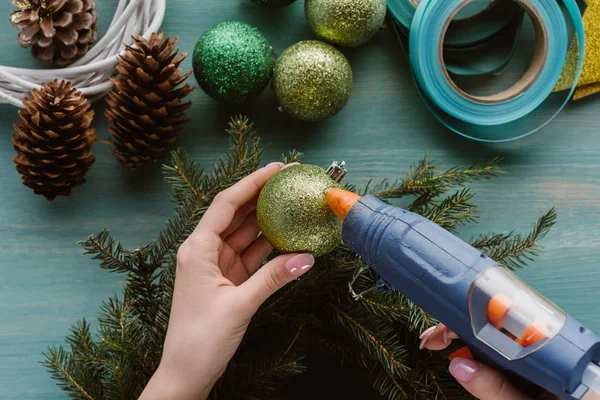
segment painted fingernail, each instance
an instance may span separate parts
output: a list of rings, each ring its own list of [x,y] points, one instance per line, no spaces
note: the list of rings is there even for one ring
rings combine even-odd
[[[429,328],[421,334],[420,338],[421,340],[421,344],[420,342],[419,349],[421,350],[424,348],[428,341],[435,332],[436,328],[436,326]]]
[[[478,369],[478,365],[475,361],[463,358],[455,358],[450,364],[449,371],[453,377],[457,380],[462,383],[468,383],[473,380]]]
[[[432,326],[424,331],[422,333],[419,337],[419,339],[423,339],[427,337],[430,337],[433,332],[436,328],[436,326]]]
[[[447,334],[450,341],[453,340],[459,339],[459,336],[451,330],[447,329]]]
[[[294,162],[287,164],[282,167],[282,171],[283,170],[290,167],[298,165],[300,165],[300,163],[298,162]]]
[[[268,164],[263,168],[269,168],[269,167],[277,165],[281,170],[283,166],[284,168],[284,163],[280,162],[273,162]]]
[[[309,254],[300,254],[288,260],[285,265],[288,270],[292,275],[296,276],[300,276],[307,272],[314,264],[315,260],[313,256]]]

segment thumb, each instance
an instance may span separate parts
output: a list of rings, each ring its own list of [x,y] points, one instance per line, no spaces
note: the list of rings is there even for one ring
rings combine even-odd
[[[526,395],[517,390],[502,374],[486,365],[469,359],[461,358],[455,358],[451,363],[449,368],[450,372],[459,383],[470,393],[478,399],[483,400],[525,400],[529,399]]]
[[[259,308],[261,304],[277,291],[300,276],[304,274],[314,265],[315,261],[314,257],[309,254],[289,254],[277,257],[266,264],[262,267],[241,286],[246,293],[249,299],[249,306],[255,309]]]

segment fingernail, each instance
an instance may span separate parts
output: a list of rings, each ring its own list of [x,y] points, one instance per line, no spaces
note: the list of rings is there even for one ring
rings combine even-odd
[[[300,165],[300,163],[298,162],[294,162],[287,164],[282,167],[281,169],[283,170],[290,167],[298,165]]]
[[[435,330],[436,326],[432,326],[424,331],[422,333],[419,338],[419,339],[423,339],[427,337],[430,337],[434,330]]]
[[[449,331],[446,327],[443,332],[443,340],[444,344],[449,344],[449,340],[448,333]]]
[[[288,270],[292,275],[296,276],[300,276],[307,272],[314,264],[315,260],[313,256],[309,254],[300,254],[288,260],[285,265]]]
[[[450,341],[453,340],[459,339],[459,336],[455,333],[452,331],[448,329],[447,332],[448,337]]]
[[[434,326],[429,328],[421,334],[420,338],[421,340],[421,344],[420,342],[419,349],[421,350],[424,348],[428,341],[434,333],[436,328],[436,326]]]
[[[478,368],[478,364],[475,361],[463,358],[456,358],[450,362],[449,371],[454,378],[460,382],[465,383],[471,382],[474,378]]]
[[[269,168],[269,167],[277,165],[281,170],[284,165],[282,162],[273,162],[268,164],[263,168]]]

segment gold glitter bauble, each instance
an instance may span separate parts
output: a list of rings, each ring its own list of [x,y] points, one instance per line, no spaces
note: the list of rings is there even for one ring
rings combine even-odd
[[[305,0],[305,14],[309,25],[318,37],[333,44],[349,47],[359,46],[367,42],[381,30],[386,14],[386,0]]]
[[[326,194],[330,188],[342,187],[330,177],[322,168],[312,165],[296,165],[280,171],[269,180],[262,190],[258,199],[257,212],[258,222],[263,234],[276,249],[285,253],[310,253],[317,257],[327,254],[335,248],[341,241],[342,222],[333,212],[326,202]]]
[[[334,115],[342,109],[349,99],[353,85],[352,70],[349,63],[342,53],[330,45],[319,41],[302,41],[291,46],[282,53],[275,66],[273,76],[273,86],[277,99],[285,111],[296,118],[307,121],[317,121],[325,119]]]

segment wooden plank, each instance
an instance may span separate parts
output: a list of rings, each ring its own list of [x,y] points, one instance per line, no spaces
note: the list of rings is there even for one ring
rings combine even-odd
[[[478,226],[463,230],[467,237],[478,232],[528,229],[532,221],[555,204],[559,208],[559,223],[545,242],[546,250],[534,265],[518,274],[592,329],[600,332],[600,322],[597,318],[597,294],[600,288],[598,221],[600,214],[600,153],[598,100],[593,99],[570,105],[547,129],[529,138],[501,146],[480,145],[449,132],[432,118],[415,91],[408,65],[390,33],[385,30],[367,46],[346,52],[355,72],[355,91],[346,108],[336,117],[319,124],[299,123],[280,113],[270,89],[244,111],[216,104],[199,89],[191,96],[193,121],[179,143],[195,157],[211,165],[226,148],[225,124],[230,114],[243,111],[253,118],[269,148],[265,157],[272,160],[293,147],[306,152],[305,162],[326,165],[333,159],[346,159],[351,170],[346,180],[364,184],[370,177],[396,177],[425,153],[435,160],[449,166],[488,159],[498,154],[505,157],[506,174],[493,181],[474,184],[483,217]],[[0,398],[39,399],[65,398],[40,364],[41,352],[50,344],[62,343],[70,325],[83,316],[94,322],[101,301],[121,289],[121,277],[102,271],[78,250],[75,242],[106,227],[132,247],[150,241],[171,214],[172,207],[158,167],[132,174],[121,168],[101,143],[94,149],[98,159],[89,176],[89,182],[68,198],[49,203],[22,186],[12,163],[11,124],[17,120],[16,108],[0,106],[0,125],[5,128],[0,150],[0,305]],[[278,53],[299,40],[313,38],[304,20],[301,1],[281,10],[260,9],[248,0],[169,0],[164,30],[180,36],[180,49],[190,54],[199,35],[209,27],[225,20],[242,20],[259,26]],[[6,19],[0,30],[0,63],[33,67],[38,64],[16,42],[16,31]],[[109,22],[117,0],[98,1],[103,28]],[[95,123],[103,140],[107,137],[100,103]],[[11,5],[7,1],[0,3],[0,15],[8,16]],[[184,68],[191,68],[191,59],[186,60]]]

